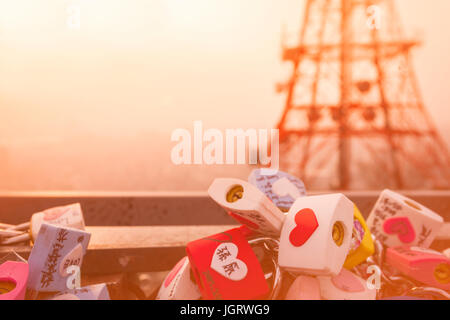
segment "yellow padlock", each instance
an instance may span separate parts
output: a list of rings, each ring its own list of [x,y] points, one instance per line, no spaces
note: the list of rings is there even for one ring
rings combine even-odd
[[[366,224],[365,220],[356,205],[354,207],[354,223],[350,248],[349,252],[345,261],[344,266],[347,269],[351,269],[356,266],[363,262],[370,256],[374,253],[374,245],[370,231]]]

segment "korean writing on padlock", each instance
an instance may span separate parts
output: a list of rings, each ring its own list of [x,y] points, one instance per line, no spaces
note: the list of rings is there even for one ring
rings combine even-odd
[[[372,233],[386,246],[391,247],[406,245],[425,247],[429,247],[440,229],[444,223],[443,218],[436,213],[411,199],[392,191],[385,189],[381,194],[368,218],[367,223]]]
[[[261,298],[269,293],[269,288],[260,264],[250,245],[237,228],[222,233],[188,243],[186,250],[188,255],[192,270],[203,299],[256,299]]]
[[[37,291],[45,291],[49,292],[56,291],[63,291],[67,289],[66,278],[71,275],[67,270],[69,266],[74,265],[81,266],[83,257],[86,252],[90,237],[90,233],[76,229],[60,227],[44,223],[41,227],[34,245],[29,257],[28,262],[30,269],[30,274],[28,282],[28,288]]]

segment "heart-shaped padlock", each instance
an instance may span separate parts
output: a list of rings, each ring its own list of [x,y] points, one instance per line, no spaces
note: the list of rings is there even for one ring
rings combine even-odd
[[[260,263],[252,248],[249,243],[237,227],[235,228],[215,235],[188,243],[186,249],[194,276],[199,287],[202,297],[207,300],[214,299],[218,300],[227,299],[245,300],[246,299],[259,299],[268,295],[270,290]]]
[[[261,169],[254,169],[248,177],[249,182],[257,187],[261,191],[283,212],[287,212],[298,197],[306,196],[306,192],[304,184],[300,179],[287,173],[280,171],[273,175],[265,175]]]
[[[324,299],[331,300],[375,300],[377,295],[377,289],[369,287],[367,281],[344,268],[340,272],[337,276],[328,277],[326,276],[319,276],[318,279],[320,286],[321,295]]]
[[[0,265],[0,300],[24,300],[25,296],[28,277],[29,269],[28,264],[23,262],[11,261],[7,261]]]

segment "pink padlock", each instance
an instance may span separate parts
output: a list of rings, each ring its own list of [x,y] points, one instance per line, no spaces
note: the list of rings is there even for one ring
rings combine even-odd
[[[0,300],[24,300],[26,291],[26,287],[28,279],[28,273],[29,271],[28,264],[23,262],[8,261],[0,265]]]
[[[401,247],[388,248],[386,254],[386,262],[398,270],[405,275],[415,280],[431,286],[445,290],[450,290],[450,259],[441,253],[433,250],[416,247],[404,246],[400,246]]]
[[[289,289],[286,295],[285,300],[321,300],[320,289],[320,284],[318,280],[314,277],[306,276],[298,276],[292,284]]]
[[[377,291],[376,288],[370,288],[366,280],[362,279],[346,269],[344,267],[337,276],[327,277],[320,276],[318,278],[320,285],[321,296],[325,299],[330,300],[376,300]]]

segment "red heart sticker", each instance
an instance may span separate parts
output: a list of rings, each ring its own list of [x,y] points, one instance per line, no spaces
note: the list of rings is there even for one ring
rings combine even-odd
[[[406,243],[411,243],[415,238],[415,232],[413,227],[410,221],[407,217],[395,217],[387,219],[384,223],[383,226],[384,231],[388,234],[396,234],[401,242]]]
[[[293,246],[298,247],[302,246],[311,236],[319,226],[316,216],[313,210],[309,208],[305,208],[297,212],[295,216],[295,222],[297,226],[292,230],[289,236],[289,240]]]

